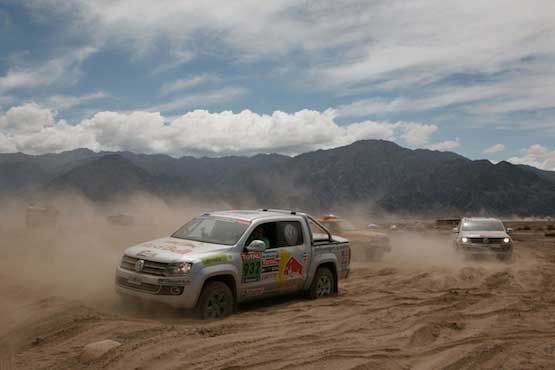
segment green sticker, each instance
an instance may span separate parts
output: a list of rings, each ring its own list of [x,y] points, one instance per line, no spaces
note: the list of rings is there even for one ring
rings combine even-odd
[[[227,262],[228,259],[226,255],[218,255],[214,256],[208,257],[201,259],[201,262],[205,265],[210,265]]]
[[[260,280],[261,264],[261,263],[260,259],[254,259],[252,260],[244,260],[243,263],[243,278],[244,282],[253,282],[258,281]]]

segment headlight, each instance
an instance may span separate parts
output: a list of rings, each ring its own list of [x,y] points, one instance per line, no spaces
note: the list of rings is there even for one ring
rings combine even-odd
[[[169,264],[166,269],[165,274],[167,276],[182,275],[187,274],[191,269],[193,264],[186,262],[183,263]]]
[[[468,243],[468,238],[466,237],[464,237],[460,240],[464,243]]]
[[[510,238],[506,237],[506,239],[505,237],[503,241],[505,242],[503,243],[509,243],[510,242]]]

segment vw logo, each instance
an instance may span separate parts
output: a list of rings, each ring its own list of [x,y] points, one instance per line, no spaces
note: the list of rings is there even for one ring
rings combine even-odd
[[[135,271],[137,272],[141,272],[143,270],[144,266],[144,260],[137,260],[135,264]]]

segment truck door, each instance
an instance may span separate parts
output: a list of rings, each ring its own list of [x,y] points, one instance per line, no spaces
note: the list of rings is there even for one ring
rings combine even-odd
[[[258,226],[264,229],[264,238],[270,243],[265,252],[242,252],[242,296],[246,298],[254,296],[264,296],[277,294],[283,292],[300,289],[306,277],[311,250],[305,242],[300,221],[280,221],[264,223]],[[245,247],[251,242],[253,237],[248,237]],[[257,237],[261,238],[260,230],[256,230]]]
[[[292,291],[301,289],[306,278],[309,266],[311,249],[308,241],[304,241],[302,225],[300,221],[281,221],[277,223],[278,237],[278,242],[279,266],[277,280],[277,287],[280,292]]]

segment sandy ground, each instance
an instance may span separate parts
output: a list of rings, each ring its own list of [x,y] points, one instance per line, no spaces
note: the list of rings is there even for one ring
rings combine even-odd
[[[169,233],[176,225],[154,228],[109,226],[96,219],[96,223],[73,217],[75,228],[65,225],[54,230],[31,231],[14,221],[13,225],[4,223],[0,245],[1,260],[0,265],[0,369],[57,369],[171,370],[184,369],[414,369],[555,369],[555,238],[545,238],[542,232],[532,230],[515,234],[515,258],[511,265],[489,261],[464,261],[450,250],[450,234],[431,232],[392,233],[394,251],[379,263],[354,262],[352,275],[340,285],[340,294],[333,298],[311,301],[298,297],[289,297],[242,305],[238,314],[218,322],[200,322],[172,309],[150,307],[123,308],[113,292],[113,271],[124,248],[129,244]],[[79,356],[85,344],[110,338],[123,344],[90,363],[81,363]]]

